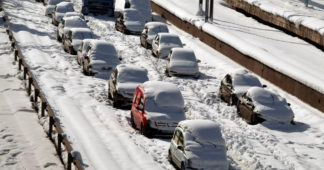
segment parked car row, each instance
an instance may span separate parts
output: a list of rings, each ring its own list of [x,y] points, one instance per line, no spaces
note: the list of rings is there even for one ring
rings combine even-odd
[[[57,3],[52,12],[45,13],[52,16],[53,24],[58,26],[57,33],[57,39],[63,43],[65,51],[76,56],[76,60],[82,67],[83,72],[87,75],[99,74],[109,69],[110,76],[108,82],[108,97],[112,102],[113,107],[130,109],[130,123],[133,128],[138,129],[140,133],[148,137],[152,137],[157,135],[172,136],[170,147],[168,151],[168,159],[177,167],[183,169],[228,169],[228,163],[226,153],[226,146],[219,127],[217,123],[210,120],[186,120],[184,100],[179,88],[174,84],[167,82],[149,80],[148,71],[143,67],[120,63],[117,52],[113,44],[105,41],[96,39],[94,35],[88,27],[85,19],[82,14],[73,11],[73,3],[57,0],[48,0],[48,6]],[[257,77],[247,70],[240,69],[226,75],[221,82],[219,93],[222,100],[237,107],[238,114],[250,124],[256,124],[265,121],[272,120],[283,123],[293,123],[294,115],[288,102],[281,96],[268,89],[259,81]],[[137,9],[126,9],[117,17],[115,25],[116,29],[126,34],[140,34],[140,43],[144,48],[151,49],[153,56],[167,61],[165,72],[167,76],[191,76],[198,79],[200,74],[197,60],[194,51],[184,46],[179,37],[175,34],[170,33],[166,24],[158,22],[147,22],[139,13]],[[132,1],[126,1],[131,5]]]

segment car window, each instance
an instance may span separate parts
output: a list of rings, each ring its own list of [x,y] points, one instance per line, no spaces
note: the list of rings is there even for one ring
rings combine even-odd
[[[176,130],[173,137],[174,142],[177,144],[178,142],[179,130]]]
[[[177,145],[180,146],[184,147],[183,135],[179,130],[178,140]]]
[[[226,82],[228,85],[232,85],[232,79],[230,75],[226,75],[226,79],[225,77]]]

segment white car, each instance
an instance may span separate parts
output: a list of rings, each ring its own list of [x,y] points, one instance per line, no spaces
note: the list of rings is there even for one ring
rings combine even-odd
[[[145,68],[133,65],[127,64],[121,64],[116,67],[114,71],[110,76],[109,80],[108,97],[113,100],[113,105],[114,107],[125,106],[130,107],[132,103],[132,99],[134,95],[135,90],[137,86],[149,80],[147,75],[147,71]]]
[[[182,43],[180,39],[176,34],[166,33],[158,33],[154,39],[152,43],[152,54],[157,57],[160,58],[166,58],[170,52],[172,48],[179,47],[183,47]]]
[[[214,122],[210,120],[185,120],[180,122],[174,132],[173,139],[172,137],[169,151],[168,156],[169,161],[174,163],[176,166],[182,170],[190,169],[194,170],[199,169],[221,170],[227,170],[229,166],[227,159],[226,148],[224,140],[222,136],[221,131],[218,125]]]
[[[142,18],[137,10],[133,9],[126,9],[122,12],[123,13],[116,18],[115,26],[116,30],[120,31],[126,34],[130,34],[139,35],[142,31],[144,28],[145,22],[143,18]]]
[[[200,74],[199,71],[197,60],[195,54],[193,50],[184,48],[172,48],[168,56],[168,60],[166,68],[166,74],[169,76],[191,76],[195,78],[198,78]]]
[[[54,12],[52,15],[52,23],[57,26],[62,20],[63,16],[64,18],[65,13],[69,12],[73,12],[74,10],[74,6],[73,8],[74,4],[71,2],[60,2],[60,3],[56,5]]]
[[[79,65],[83,66],[83,60],[86,55],[87,49],[89,48],[90,42],[94,40],[95,39],[86,39],[82,40],[82,41],[77,52],[77,61]]]
[[[144,20],[145,22],[149,22],[152,21],[152,12],[151,7],[150,0],[126,0],[125,3],[127,4],[126,7],[134,9],[138,11],[140,15]]]
[[[93,39],[94,37],[94,36],[92,32],[89,28],[72,28],[67,32],[65,33],[64,37],[64,47],[65,51],[69,52],[69,53],[74,55],[78,53],[77,52],[81,44],[84,39]]]
[[[91,41],[86,53],[86,54],[83,60],[83,70],[86,75],[92,75],[97,74],[103,72],[111,71],[113,69],[119,64],[120,64],[120,61],[118,57],[117,52],[113,44],[102,40],[94,40],[92,41]]]
[[[264,121],[274,122],[278,122],[282,124],[294,124],[294,114],[291,108],[289,103],[287,103],[286,99],[275,93],[269,90],[259,87],[250,87],[239,99],[237,105],[237,111],[240,116],[244,118],[247,122],[251,124],[255,124],[260,123]]]
[[[140,39],[141,43],[142,46],[149,49],[152,48],[152,42],[154,38],[155,38],[158,33],[168,33],[169,31],[167,25],[163,23],[159,22],[150,22],[146,23],[142,32],[141,35]]]
[[[58,25],[57,32],[57,40],[60,41],[64,40],[64,35],[72,28],[88,28],[86,21],[78,16],[72,16],[68,17],[64,17],[64,18],[60,24]]]
[[[64,2],[67,0],[48,0],[48,2],[44,2],[46,5],[47,3],[45,10],[45,14],[46,16],[50,16],[50,18],[55,9],[56,5],[60,3],[60,2]]]
[[[261,83],[257,77],[246,69],[237,69],[230,73],[225,76],[221,82],[220,91],[219,90],[220,98],[226,102],[230,105],[236,105],[237,103],[238,98],[242,96],[250,87],[265,87],[265,85],[261,85]]]

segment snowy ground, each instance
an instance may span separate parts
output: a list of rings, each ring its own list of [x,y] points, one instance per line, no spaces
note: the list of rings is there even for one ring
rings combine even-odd
[[[63,169],[62,164],[57,156],[53,145],[47,137],[38,121],[37,115],[35,113],[31,108],[31,104],[29,101],[21,81],[17,72],[17,65],[13,61],[13,53],[10,49],[10,43],[1,19],[0,24],[0,104],[0,169],[59,169]]]
[[[151,139],[145,138],[129,126],[129,110],[118,110],[111,107],[107,100],[107,81],[108,75],[89,77],[83,75],[75,57],[64,52],[61,45],[56,40],[56,28],[51,23],[50,19],[44,16],[44,8],[40,3],[36,3],[32,0],[4,0],[4,7],[10,19],[11,27],[27,61],[49,102],[55,109],[57,115],[74,149],[80,152],[84,167],[88,169],[136,169],[174,169],[166,159],[170,139],[155,138]],[[142,66],[148,69],[150,80],[159,80],[168,81],[178,85],[185,99],[185,105],[188,110],[186,114],[188,119],[210,119],[220,124],[228,150],[228,159],[231,165],[229,169],[321,169],[324,165],[324,127],[320,125],[324,120],[324,115],[265,81],[262,82],[287,97],[295,114],[296,125],[270,125],[266,123],[253,126],[249,125],[237,116],[235,107],[228,106],[217,98],[220,81],[226,73],[234,69],[241,67],[191,36],[170,25],[171,32],[178,34],[187,47],[193,49],[201,61],[200,68],[202,75],[200,79],[173,77],[169,78],[164,75],[165,61],[152,57],[151,52],[140,47],[139,36],[124,35],[114,29],[114,19],[103,16],[89,16],[89,26],[97,34],[98,38],[114,43],[119,56],[123,58],[122,62]],[[291,41],[290,37],[283,34],[279,37],[281,41]],[[254,21],[249,25],[240,25],[246,28],[255,23],[257,28],[262,26]],[[319,52],[303,41],[305,46],[310,46],[309,52]],[[253,20],[240,16],[241,20],[253,21]],[[231,10],[227,12],[237,15],[235,11]],[[81,1],[77,0],[75,5],[79,6]],[[267,28],[276,32],[280,32],[271,28]],[[296,38],[291,38],[297,41],[302,41]]]

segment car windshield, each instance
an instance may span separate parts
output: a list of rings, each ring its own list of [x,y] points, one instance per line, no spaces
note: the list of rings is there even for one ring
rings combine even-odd
[[[123,71],[120,71],[118,75],[118,82],[121,83],[133,82],[136,83],[142,83],[146,81],[148,81],[147,72],[143,70],[144,71],[140,70],[127,70]]]
[[[69,12],[73,12],[73,7],[70,5],[60,5],[62,6],[57,6],[56,12],[63,13]]]
[[[64,0],[49,0],[48,5],[56,5],[61,2],[66,1]]]
[[[180,41],[179,37],[173,36],[161,36],[160,43],[162,44],[166,44],[164,45],[168,44],[172,44],[181,45],[181,39]]]
[[[189,61],[196,62],[196,58],[194,53],[189,51],[175,51],[174,53],[173,51],[172,58],[174,60]]]
[[[150,29],[149,30],[148,34],[151,35],[156,35],[158,33],[164,33],[162,32],[167,33],[169,32],[167,27],[163,26],[156,26]]]
[[[78,32],[74,32],[72,38],[73,39],[92,39],[93,37],[92,33],[89,31],[90,32],[86,32],[76,31]]]
[[[72,19],[69,19],[65,20],[65,27],[69,27],[80,28],[87,28],[87,25],[85,21],[80,18],[76,18]]]
[[[125,12],[124,16],[125,16],[124,20],[127,21],[133,21],[144,22],[143,18],[141,17],[137,11],[131,10],[129,10]]]

